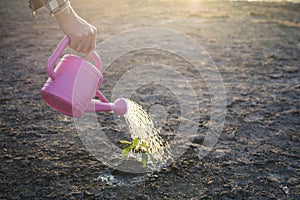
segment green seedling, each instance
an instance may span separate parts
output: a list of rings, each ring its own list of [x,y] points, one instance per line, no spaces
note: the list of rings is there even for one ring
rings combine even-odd
[[[146,166],[148,162],[149,158],[150,157],[153,163],[153,157],[149,152],[147,149],[146,143],[144,142],[141,143],[140,139],[139,138],[135,138],[133,141],[121,140],[120,141],[121,144],[125,145],[125,147],[122,152],[122,156],[124,157],[128,155],[130,151],[131,152],[140,153],[141,155],[141,161],[144,166]]]

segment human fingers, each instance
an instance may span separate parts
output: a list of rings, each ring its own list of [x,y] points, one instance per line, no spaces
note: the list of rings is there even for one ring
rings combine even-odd
[[[81,52],[77,50],[81,50],[80,49],[81,40],[80,37],[72,37],[71,35],[70,40],[70,44],[69,45],[70,47],[78,52]]]
[[[89,43],[90,43],[88,38],[84,38],[84,40],[83,38],[75,49],[78,53],[86,53],[84,49],[85,49],[85,46]]]
[[[82,45],[84,45],[82,51],[83,53],[88,54],[89,54],[90,50],[91,52],[93,42],[93,38],[92,37],[88,37],[90,38],[87,38],[85,44]]]
[[[83,50],[87,51],[84,53],[89,54],[90,54],[90,52],[94,51],[94,50],[96,47],[96,40],[97,32],[97,28],[91,25],[90,34],[89,32],[90,43],[86,44],[85,49]]]

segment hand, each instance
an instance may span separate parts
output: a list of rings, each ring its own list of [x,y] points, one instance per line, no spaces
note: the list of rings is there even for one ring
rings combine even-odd
[[[63,11],[58,13],[59,14],[55,14],[55,17],[59,24],[62,30],[70,39],[70,47],[77,51],[77,52],[84,53],[88,55],[89,54],[95,49],[96,45],[96,41],[97,31],[96,27],[90,24],[76,14],[76,13],[71,6],[67,6]]]

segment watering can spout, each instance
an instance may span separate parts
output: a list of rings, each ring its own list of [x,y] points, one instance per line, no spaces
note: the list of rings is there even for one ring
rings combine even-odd
[[[121,115],[125,115],[127,113],[128,107],[127,100],[123,98],[118,98],[112,105],[112,109],[116,114]]]
[[[119,115],[125,115],[127,111],[127,103],[125,99],[121,98],[119,98],[113,103],[109,103],[103,102],[96,100],[93,99],[88,105],[85,111],[88,112],[95,112],[112,111]]]

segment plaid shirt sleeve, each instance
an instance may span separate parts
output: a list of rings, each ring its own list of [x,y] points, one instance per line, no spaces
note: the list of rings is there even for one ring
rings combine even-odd
[[[61,8],[69,2],[69,0],[29,0],[29,8],[31,8],[33,15],[35,15],[35,11],[44,6],[50,14],[52,14],[60,10],[60,8]]]

